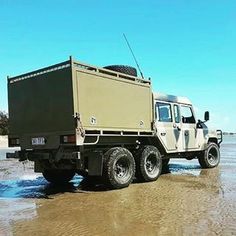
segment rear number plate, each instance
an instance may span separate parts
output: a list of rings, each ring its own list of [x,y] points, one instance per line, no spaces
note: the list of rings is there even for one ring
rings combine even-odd
[[[32,138],[32,145],[45,145],[45,138],[43,137],[39,137],[35,138]]]

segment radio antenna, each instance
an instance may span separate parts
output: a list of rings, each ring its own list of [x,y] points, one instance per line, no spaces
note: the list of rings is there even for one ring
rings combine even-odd
[[[129,48],[132,55],[136,64],[138,69],[140,73],[142,78],[144,79],[144,77],[139,65],[137,60],[131,47],[127,38],[125,34],[123,32],[123,35],[128,47]]]

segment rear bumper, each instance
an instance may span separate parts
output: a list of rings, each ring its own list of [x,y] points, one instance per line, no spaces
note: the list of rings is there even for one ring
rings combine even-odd
[[[21,150],[23,151],[18,151],[14,153],[10,154],[7,154],[10,156],[7,158],[11,158],[13,157],[19,159],[19,161],[23,161],[27,160],[31,161],[46,160],[52,160],[57,162],[63,159],[63,160],[67,159],[66,160],[80,159],[80,152],[76,151],[72,151],[56,150]]]

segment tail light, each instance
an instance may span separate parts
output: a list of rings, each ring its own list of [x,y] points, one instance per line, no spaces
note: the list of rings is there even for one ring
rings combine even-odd
[[[9,144],[9,147],[13,147],[18,146],[20,145],[20,141],[19,138],[9,138],[9,142],[8,140]]]
[[[61,137],[61,142],[65,144],[66,144],[69,143],[67,144],[76,143],[76,136],[74,135],[64,135],[62,136]]]

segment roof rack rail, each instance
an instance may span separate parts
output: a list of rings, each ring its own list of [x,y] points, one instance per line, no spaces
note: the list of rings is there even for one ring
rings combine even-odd
[[[146,84],[151,84],[150,78],[149,80],[133,76],[118,72],[103,68],[94,66],[84,63],[76,61],[70,56],[69,60],[56,64],[46,67],[30,72],[22,74],[17,76],[11,77],[7,77],[9,83],[13,83],[22,80],[30,78],[47,73],[65,68],[74,66],[79,68],[83,70],[86,70],[90,72],[100,73],[106,75],[114,76],[115,77],[129,80]]]

